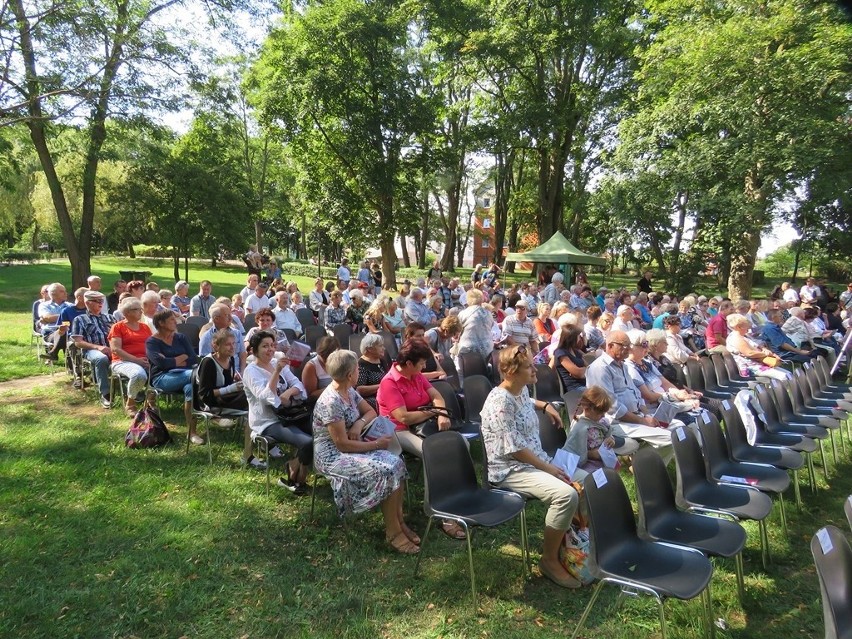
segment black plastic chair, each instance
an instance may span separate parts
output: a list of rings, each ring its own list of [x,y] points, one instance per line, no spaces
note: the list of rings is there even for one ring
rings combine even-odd
[[[472,529],[477,526],[495,527],[519,516],[521,528],[522,558],[527,556],[526,539],[524,535],[525,525],[525,501],[520,495],[508,491],[481,487],[477,479],[472,459],[461,434],[445,430],[423,440],[424,498],[424,511],[429,519],[415,567],[416,577],[434,518],[455,521],[465,530],[471,581],[471,590],[475,607],[477,595],[472,550]],[[523,573],[526,577],[526,562],[522,561]]]
[[[567,433],[565,428],[558,428],[553,422],[549,415],[541,411],[536,411],[538,417],[539,431],[539,437],[542,448],[551,458],[556,452],[564,446],[567,440]]]
[[[785,384],[788,390],[796,420],[799,420],[806,423],[817,424],[828,429],[830,436],[834,463],[837,465],[837,451],[834,431],[841,429],[841,421],[832,414],[833,410],[830,405],[818,405],[808,398],[803,388],[804,376],[798,368],[792,380]]]
[[[188,340],[192,346],[197,356],[200,342],[200,327],[195,324],[191,324],[187,322],[182,322],[177,325],[177,332],[187,337]]]
[[[383,337],[385,345],[385,354],[389,361],[392,362],[396,360],[399,351],[399,347],[396,339],[392,333],[385,331],[381,331],[380,334]]]
[[[199,393],[198,364],[192,369],[192,414],[203,422],[205,426],[209,465],[212,465],[214,458],[211,439],[213,430],[230,431],[234,433],[243,432],[243,424],[248,416],[248,411],[229,410],[226,415],[220,415],[204,409]],[[224,417],[232,420],[232,424],[225,426],[215,420],[219,417]],[[186,451],[187,455],[190,447],[190,434],[187,430]],[[217,456],[225,446],[224,440],[219,447]]]
[[[742,376],[734,358],[730,353],[725,353],[723,354],[711,354],[712,358],[722,357],[721,358],[727,378],[734,382],[743,382],[750,386],[761,386],[761,384],[757,383],[752,379]]]
[[[481,436],[480,423],[465,419],[454,390],[451,385],[444,381],[437,380],[430,383],[439,392],[444,401],[452,423],[451,430],[461,433],[467,439],[476,439]],[[435,422],[429,422],[419,433],[424,437],[429,437],[439,432]]]
[[[546,364],[540,364],[536,366],[537,380],[535,386],[535,395],[536,399],[553,404],[558,411],[564,409],[564,402],[562,398],[562,393],[561,382],[557,373]]]
[[[456,368],[455,363],[452,357],[444,357],[440,363],[441,367],[446,372],[446,380],[453,388],[457,395],[460,395],[460,399],[463,398],[462,387],[458,372]]]
[[[817,366],[813,363],[809,363],[804,366],[805,375],[813,395],[816,397],[821,397],[839,400],[838,403],[843,410],[847,411],[852,410],[852,392],[841,389],[834,388],[824,383],[819,373]]]
[[[638,451],[634,456],[632,465],[637,493],[639,528],[639,535],[652,541],[661,541],[695,548],[706,555],[729,558],[734,556],[739,598],[742,603],[744,592],[742,551],[746,542],[746,532],[740,524],[727,520],[681,511],[677,507],[674,491],[662,458],[653,448],[647,447]]]
[[[717,483],[710,479],[702,452],[696,436],[689,428],[681,427],[672,433],[672,442],[675,454],[677,482],[676,502],[679,507],[694,512],[725,515],[735,520],[747,519],[758,522],[762,562],[765,569],[769,556],[769,544],[765,520],[772,510],[772,502],[769,496],[751,488]]]
[[[811,540],[811,549],[820,585],[821,598],[823,607],[824,633],[825,639],[852,639],[852,549],[842,532],[834,526],[829,525],[817,532]],[[827,552],[824,551],[823,542],[828,544]]]
[[[471,352],[467,352],[458,354],[458,362],[462,379],[462,385],[467,377],[476,375],[480,375],[489,378],[489,372],[485,360],[479,353]]]
[[[709,561],[700,551],[643,540],[639,537],[633,511],[626,491],[618,473],[610,469],[600,469],[586,478],[584,496],[587,501],[590,520],[590,553],[593,560],[591,564],[599,581],[572,635],[574,639],[584,625],[604,584],[612,583],[624,590],[649,594],[658,601],[660,614],[661,636],[666,638],[665,598],[688,600],[701,595],[704,611],[704,625],[705,637],[713,634],[712,604],[708,585],[714,571]]]
[[[831,375],[831,371],[826,359],[823,357],[819,357],[814,360],[814,364],[824,384],[824,386],[829,388],[846,391],[847,392],[852,391],[852,384],[840,382],[832,379]]]
[[[312,352],[316,352],[317,343],[319,339],[327,335],[326,329],[319,325],[314,325],[308,327],[305,331],[304,340],[310,347]]]
[[[735,394],[741,389],[738,387],[732,387],[722,386],[717,378],[716,369],[712,360],[710,357],[703,357],[699,360],[702,370],[706,392],[712,393],[729,394]]]
[[[786,471],[792,471],[794,491],[797,507],[801,508],[801,496],[798,481],[798,469],[805,465],[804,455],[791,449],[779,446],[753,445],[748,441],[748,434],[738,409],[728,404],[722,407],[729,458],[736,462],[764,464]],[[753,418],[756,424],[758,418]]]
[[[481,422],[480,413],[484,405],[487,398],[493,387],[490,381],[486,376],[478,375],[469,376],[465,375],[463,379],[464,405],[464,412],[466,419],[475,422]]]
[[[348,343],[347,348],[355,353],[359,356],[361,355],[360,348],[361,343],[366,335],[365,333],[352,333],[348,338]]]
[[[347,323],[344,323],[333,326],[331,330],[332,334],[336,337],[342,348],[348,348],[350,337],[353,333],[351,325]]]
[[[308,308],[300,308],[295,311],[296,317],[302,326],[303,332],[307,332],[308,326],[317,326],[317,321],[312,311]]]
[[[247,313],[244,317],[242,324],[245,331],[247,332],[256,326],[255,315],[254,313]]]
[[[698,391],[708,397],[721,400],[729,399],[732,393],[709,390],[706,385],[701,363],[693,359],[688,359],[686,363],[686,373],[690,388],[695,391]]]
[[[709,422],[705,421],[698,425],[702,439],[702,447],[710,479],[717,482],[750,486],[766,494],[778,496],[782,524],[785,534],[787,533],[786,512],[783,493],[790,485],[790,478],[786,471],[770,466],[760,464],[737,462],[729,457],[726,437],[713,416]]]
[[[719,386],[731,389],[735,391],[743,389],[753,388],[757,382],[747,380],[740,375],[738,370],[736,377],[732,376],[726,365],[724,355],[717,353],[711,353],[710,358],[713,365],[716,378]]]
[[[197,325],[200,328],[204,326],[209,323],[210,319],[200,316],[190,316],[185,319],[185,323]]]
[[[297,335],[294,329],[289,328],[285,328],[281,330],[287,338],[289,342],[299,341]]]

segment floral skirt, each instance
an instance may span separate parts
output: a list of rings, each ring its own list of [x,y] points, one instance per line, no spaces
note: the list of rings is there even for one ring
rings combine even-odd
[[[340,453],[336,449],[329,455],[315,453],[315,466],[318,472],[327,477],[331,484],[339,516],[344,517],[369,510],[377,506],[401,486],[407,475],[405,464],[400,457],[386,450],[378,450],[365,453]]]

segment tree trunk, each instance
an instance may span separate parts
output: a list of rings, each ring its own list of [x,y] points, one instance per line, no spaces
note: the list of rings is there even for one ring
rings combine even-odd
[[[258,253],[263,253],[263,250],[262,239],[263,241],[261,219],[255,219],[254,224],[255,238],[255,242],[257,249]]]
[[[470,203],[469,198],[465,198],[465,203],[467,220],[464,233],[457,233],[456,237],[457,243],[457,263],[458,267],[464,267],[464,257],[472,229],[472,225],[474,210]]]
[[[668,281],[673,289],[677,290],[680,277],[679,269],[681,253],[681,247],[689,198],[688,191],[677,194],[676,205],[678,212],[678,217],[673,244],[671,251],[671,261]]]
[[[128,240],[127,243],[127,249],[128,255],[131,259],[135,259],[136,257],[135,251],[132,240]]]
[[[518,249],[518,245],[519,223],[514,215],[511,220],[509,233],[508,250],[510,252],[516,252]],[[505,270],[510,273],[515,273],[515,261],[507,261],[505,265]]]
[[[494,234],[494,263],[502,264],[502,250],[505,240],[508,217],[509,201],[514,183],[514,177],[513,173],[516,154],[515,148],[507,151],[500,150],[495,155],[496,164],[494,178],[495,200],[493,208],[494,216],[493,222]]]
[[[730,254],[730,270],[728,278],[728,296],[734,301],[751,298],[752,278],[757,254],[760,244],[761,233],[768,221],[766,197],[762,188],[762,179],[759,174],[759,167],[752,170],[746,175],[744,193],[746,203],[742,223],[740,227],[742,234],[731,243]]]
[[[411,264],[407,244],[407,238],[404,233],[401,232],[399,236],[400,240],[401,251],[403,262],[403,268],[410,268]],[[394,256],[394,261],[396,261],[396,256]]]
[[[173,261],[173,273],[174,281],[176,282],[180,280],[180,250],[178,245],[174,245],[172,253]]]

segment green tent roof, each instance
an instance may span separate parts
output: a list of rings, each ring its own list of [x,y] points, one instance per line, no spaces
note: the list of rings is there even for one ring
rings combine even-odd
[[[522,253],[507,253],[506,261],[525,262],[534,262],[560,264],[577,264],[605,266],[607,261],[603,258],[587,254],[577,248],[567,240],[561,232],[557,231],[549,240],[532,250]]]

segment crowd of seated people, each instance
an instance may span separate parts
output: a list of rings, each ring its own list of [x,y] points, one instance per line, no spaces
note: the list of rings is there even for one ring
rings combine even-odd
[[[500,384],[482,411],[482,432],[493,463],[488,472],[492,482],[544,500],[548,506],[541,572],[566,588],[578,585],[558,567],[557,544],[576,510],[576,493],[552,483],[565,481],[532,437],[534,408],[554,412],[551,406],[530,398],[526,386],[536,380],[535,364],[548,364],[562,392],[584,396],[577,415],[552,415],[583,430],[568,437],[588,470],[601,466],[600,445],[628,454],[642,443],[658,448],[665,459],[671,456],[669,429],[692,424],[702,410],[718,411],[718,402],[683,387],[678,372],[683,365],[711,352],[732,356],[742,376],[758,380],[787,379],[790,367],[821,355],[837,357],[852,314],[852,285],[836,299],[828,299],[816,281],[797,291],[788,285],[777,299],[731,301],[720,297],[660,295],[646,275],[642,291],[593,289],[584,281],[569,285],[559,271],[545,281],[503,285],[500,269],[480,267],[465,284],[433,267],[425,278],[404,282],[399,295],[377,288],[374,269],[362,263],[355,274],[343,263],[334,282],[318,278],[306,298],[271,260],[275,273],[250,273],[245,286],[231,297],[215,297],[212,283],[204,279],[193,296],[186,281],[175,282],[173,289],[117,280],[108,296],[100,291],[101,279],[94,276],[68,302],[66,289],[60,282],[43,286],[33,306],[34,328],[44,340],[46,358],[57,359],[62,350],[76,350],[90,365],[101,404],[112,406],[110,370],[126,385],[124,411],[135,416],[149,390],[182,395],[188,441],[203,444],[193,416],[193,399],[224,424],[247,412],[248,433],[242,460],[260,468],[265,463],[252,457],[251,436],[275,441],[269,456],[281,456],[288,445],[296,450],[278,484],[297,496],[307,492],[306,480],[311,465],[329,477],[341,515],[381,507],[387,541],[398,553],[418,553],[420,538],[404,522],[401,496],[406,474],[399,452],[422,456],[423,433],[452,427],[443,398],[432,383],[455,373],[466,354],[479,354]],[[290,361],[290,330],[297,340],[310,335],[300,310],[310,309],[314,327],[326,329],[303,361]],[[654,414],[662,402],[676,403],[677,413],[664,424]],[[374,440],[360,435],[384,418],[390,430]],[[464,538],[464,530],[446,521],[442,530],[452,538]],[[356,353],[351,353],[345,333],[360,334]],[[198,325],[196,343],[180,329]],[[193,398],[193,372],[197,366],[197,398]]]

